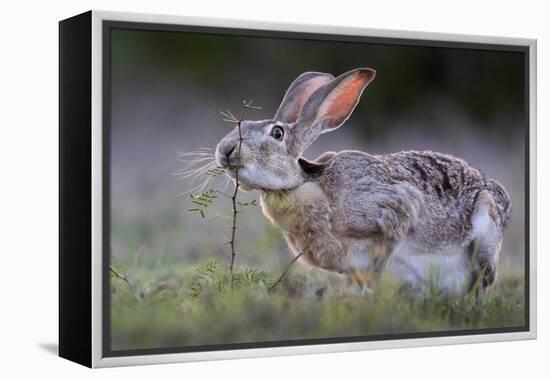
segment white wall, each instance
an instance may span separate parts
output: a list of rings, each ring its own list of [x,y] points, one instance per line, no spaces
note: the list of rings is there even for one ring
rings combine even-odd
[[[268,2],[239,0],[223,1],[151,1],[127,0],[114,2],[105,0],[89,1],[11,1],[3,3],[1,29],[1,113],[0,159],[2,231],[0,289],[0,342],[3,376],[51,374],[70,377],[89,376],[92,372],[54,356],[52,350],[57,342],[57,67],[58,62],[57,21],[89,9],[115,10],[305,23],[314,23],[362,27],[538,38],[539,60],[538,124],[539,136],[539,194],[548,186],[549,142],[547,124],[550,99],[550,77],[544,70],[550,60],[546,43],[550,41],[549,13],[543,1],[493,1],[465,0],[449,2],[433,0],[369,1],[272,1]],[[180,377],[209,376],[244,376],[277,377],[306,375],[310,377],[359,376],[371,377],[384,376],[462,377],[481,376],[502,377],[548,373],[549,328],[548,319],[549,302],[545,290],[550,286],[544,249],[548,246],[548,231],[541,235],[545,225],[540,214],[549,211],[545,198],[539,198],[539,322],[539,340],[535,341],[291,357],[102,370],[95,372],[96,376],[117,376],[148,377],[152,375]]]

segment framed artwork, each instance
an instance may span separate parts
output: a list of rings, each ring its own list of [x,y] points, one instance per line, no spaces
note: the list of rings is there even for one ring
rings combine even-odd
[[[90,367],[99,367],[230,358],[528,339],[536,337],[536,263],[535,228],[536,40],[457,35],[91,11],[60,22],[60,270],[59,353],[63,357]]]

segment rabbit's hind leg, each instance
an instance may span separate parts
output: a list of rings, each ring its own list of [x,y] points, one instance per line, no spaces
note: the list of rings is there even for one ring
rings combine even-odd
[[[489,192],[483,190],[478,197],[474,213],[472,217],[472,240],[469,246],[468,250],[471,266],[471,275],[469,287],[469,291],[474,290],[479,293],[494,283],[496,279],[498,261],[501,247],[502,237],[502,232],[498,226],[494,216],[496,207],[494,200]]]

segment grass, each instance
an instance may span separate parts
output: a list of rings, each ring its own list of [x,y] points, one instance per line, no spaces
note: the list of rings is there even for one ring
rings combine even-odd
[[[227,264],[212,259],[192,266],[172,260],[168,263],[157,265],[155,269],[118,262],[113,265],[114,269],[128,277],[131,287],[119,277],[111,274],[111,321],[113,350],[191,346],[266,341],[395,334],[403,333],[519,326],[524,324],[523,274],[509,269],[500,274],[496,286],[486,294],[481,302],[470,295],[458,299],[446,300],[434,291],[427,293],[424,300],[417,300],[399,291],[398,286],[384,276],[374,293],[364,296],[354,295],[340,278],[316,271],[304,272],[296,263],[284,280],[273,290],[268,289],[282,272],[270,272],[239,266],[235,266],[234,285],[231,289]]]

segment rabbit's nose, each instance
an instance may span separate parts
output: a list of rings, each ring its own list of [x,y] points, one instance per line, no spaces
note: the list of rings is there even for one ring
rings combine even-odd
[[[232,146],[230,147],[226,150],[225,154],[227,158],[228,159],[236,148],[236,146]]]
[[[220,166],[224,167],[229,165],[230,157],[233,152],[236,148],[236,144],[220,144],[217,149],[216,154],[216,158],[217,162]]]

